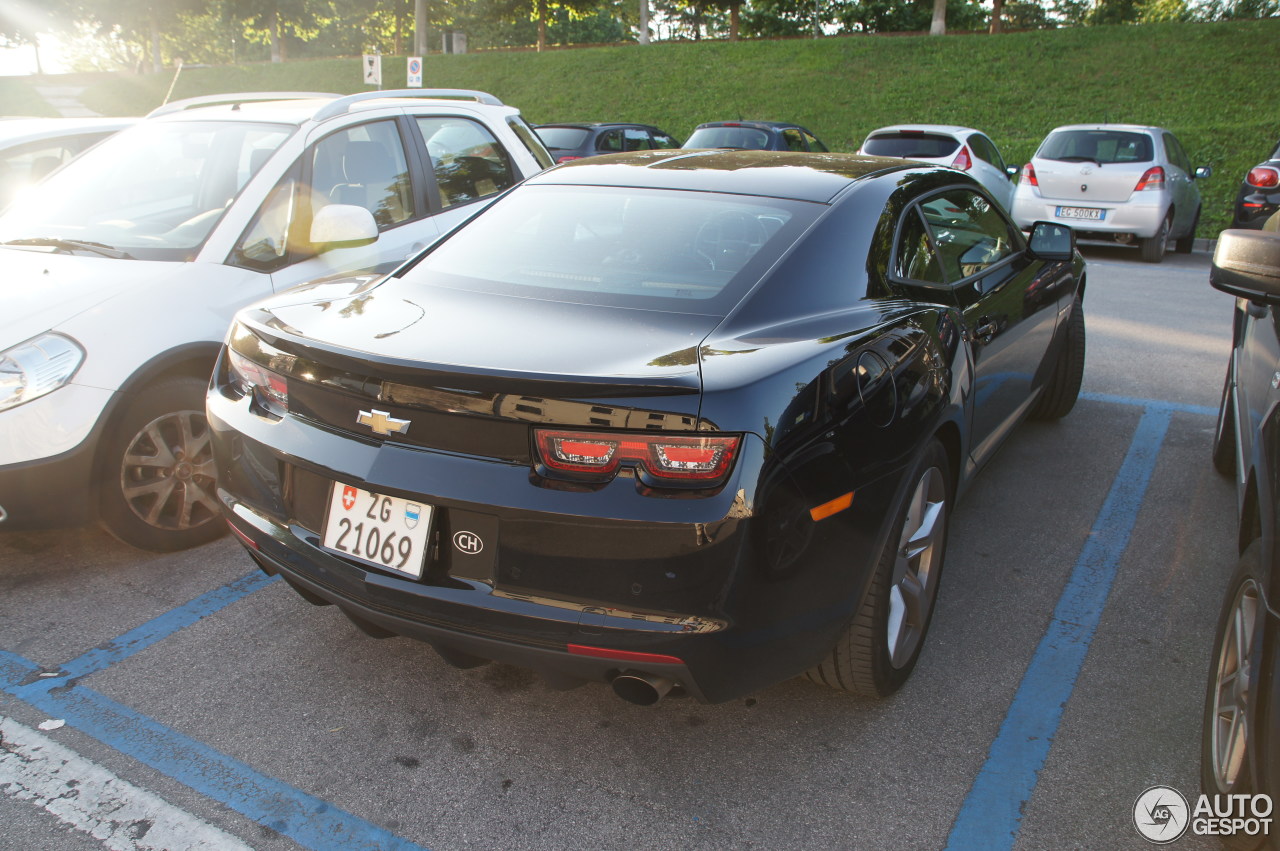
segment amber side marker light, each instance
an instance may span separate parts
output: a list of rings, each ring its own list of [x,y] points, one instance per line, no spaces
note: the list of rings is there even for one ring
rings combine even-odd
[[[815,507],[810,510],[811,517],[815,522],[820,521],[836,514],[850,507],[855,492],[849,492],[828,502]]]
[[[617,650],[570,644],[566,648],[571,654],[639,663],[664,664],[684,664],[683,660],[669,655]]]

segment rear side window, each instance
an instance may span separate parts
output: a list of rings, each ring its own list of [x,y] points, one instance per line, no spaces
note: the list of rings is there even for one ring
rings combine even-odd
[[[610,130],[604,132],[597,138],[596,147],[597,151],[608,153],[614,153],[623,151],[623,138],[621,130]]]
[[[1092,161],[1101,164],[1149,162],[1153,160],[1153,141],[1146,133],[1100,129],[1095,130],[1074,130],[1056,131],[1050,134],[1036,154],[1038,158],[1072,162]]]
[[[975,134],[969,138],[969,144],[974,154],[979,158],[1003,171],[1006,166],[994,144],[986,137],[980,134]]]
[[[681,147],[679,141],[665,133],[658,131],[654,131],[652,135],[653,139],[654,147],[658,149],[676,149]]]
[[[1163,138],[1168,156],[1171,163],[1179,168],[1190,176],[1193,170],[1189,159],[1181,145],[1175,137],[1169,133],[1165,133]]]
[[[896,275],[904,279],[934,283],[945,283],[936,251],[917,209],[911,209],[905,217],[899,237],[895,269]]]
[[[924,133],[895,132],[870,136],[864,144],[863,151],[867,155],[903,158],[942,158],[954,153],[960,146],[959,141],[949,136]]]
[[[814,136],[806,131],[804,134],[805,139],[807,142],[811,151],[820,152],[828,152],[828,148]]]
[[[685,143],[685,148],[731,148],[753,150],[767,150],[769,140],[768,133],[755,128],[739,127],[711,127],[697,129]]]
[[[648,132],[642,129],[626,129],[624,132],[625,150],[630,151],[647,150],[652,147],[650,141]]]
[[[535,159],[541,168],[548,168],[555,164],[545,146],[526,121],[520,115],[507,118],[508,125],[524,146]]]
[[[805,151],[806,149],[803,136],[799,130],[790,128],[782,130],[782,136],[786,149],[790,151]]]
[[[496,194],[514,184],[517,178],[509,156],[502,146],[483,125],[465,118],[449,117],[418,117],[416,122],[423,135],[431,159],[441,206],[448,207]]]

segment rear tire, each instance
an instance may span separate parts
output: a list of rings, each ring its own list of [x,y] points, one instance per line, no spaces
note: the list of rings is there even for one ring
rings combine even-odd
[[[1254,541],[1243,553],[1228,588],[1218,622],[1206,695],[1202,728],[1201,790],[1209,796],[1248,794],[1253,791],[1255,772],[1267,770],[1267,766],[1253,766],[1251,756],[1257,752],[1256,733],[1267,728],[1266,720],[1258,717],[1260,671],[1254,670],[1262,656],[1258,651],[1265,632],[1266,609],[1265,598],[1266,578],[1262,565],[1260,541]],[[1262,846],[1265,837],[1238,833],[1219,837],[1224,847],[1237,851],[1251,851]]]
[[[1223,391],[1212,448],[1212,460],[1215,470],[1225,476],[1234,477],[1236,473],[1236,440],[1234,408],[1231,391],[1231,372],[1229,367]]]
[[[1172,213],[1166,215],[1158,231],[1153,237],[1140,240],[1141,257],[1144,262],[1159,263],[1163,260],[1166,251],[1171,225]]]
[[[897,691],[908,679],[918,659],[932,617],[944,561],[949,511],[953,491],[949,460],[941,443],[933,438],[910,474],[908,494],[897,510],[896,522],[875,569],[867,594],[854,617],[825,660],[806,673],[815,682],[866,697],[886,697]]]
[[[206,381],[193,376],[173,376],[143,389],[132,399],[100,448],[99,510],[101,522],[109,532],[123,542],[142,549],[166,553],[210,542],[226,531],[216,497],[211,438],[204,408]]]
[[[1188,233],[1177,238],[1175,242],[1175,249],[1178,253],[1191,254],[1194,249],[1195,237],[1201,212],[1201,208],[1197,208],[1192,224]]]
[[[1086,345],[1086,333],[1082,303],[1078,295],[1074,300],[1065,331],[1065,336],[1052,372],[1040,396],[1029,412],[1031,418],[1043,420],[1060,419],[1072,410],[1078,398],[1083,376]]]

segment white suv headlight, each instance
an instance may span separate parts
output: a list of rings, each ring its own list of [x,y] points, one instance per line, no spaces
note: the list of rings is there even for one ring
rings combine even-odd
[[[71,339],[55,333],[47,333],[0,353],[0,411],[20,405],[58,389],[69,381],[84,360],[84,351]]]

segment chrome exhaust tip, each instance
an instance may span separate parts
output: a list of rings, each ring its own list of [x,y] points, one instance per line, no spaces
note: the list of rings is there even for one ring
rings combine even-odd
[[[671,679],[638,672],[628,671],[620,674],[613,679],[611,684],[616,695],[627,702],[643,706],[652,706],[659,702],[672,688],[675,684]]]

